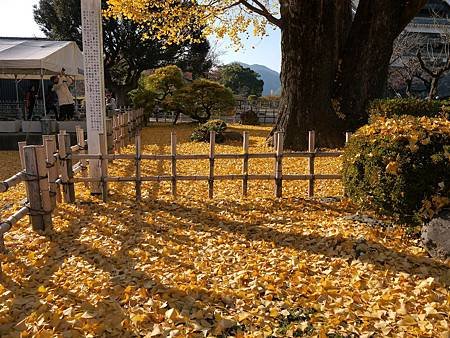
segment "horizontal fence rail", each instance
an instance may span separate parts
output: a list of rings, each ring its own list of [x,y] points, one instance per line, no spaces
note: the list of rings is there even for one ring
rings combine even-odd
[[[216,132],[210,132],[209,150],[207,154],[177,154],[177,133],[171,133],[170,154],[143,154],[140,130],[144,122],[144,115],[142,110],[118,113],[106,121],[106,134],[100,134],[100,154],[88,154],[88,145],[84,131],[81,127],[76,128],[77,144],[71,146],[69,134],[63,131],[56,135],[43,135],[42,145],[27,146],[25,142],[19,142],[19,150],[21,171],[0,183],[0,194],[24,181],[27,198],[19,202],[22,206],[18,211],[0,223],[0,250],[4,248],[4,235],[15,224],[28,214],[33,230],[43,233],[52,228],[52,213],[59,202],[74,203],[76,198],[75,183],[84,183],[86,187],[100,187],[102,198],[106,203],[108,196],[108,184],[112,182],[135,183],[136,201],[142,201],[142,182],[170,182],[172,195],[177,196],[177,183],[183,181],[202,181],[207,183],[209,198],[214,198],[215,181],[242,181],[242,196],[248,196],[248,181],[274,181],[274,197],[283,197],[283,181],[308,181],[308,196],[313,197],[316,180],[334,180],[341,179],[341,174],[319,174],[315,172],[315,158],[339,157],[344,153],[340,151],[319,151],[315,145],[315,131],[310,131],[308,137],[308,150],[303,152],[288,152],[283,149],[284,134],[280,132],[274,134],[274,152],[253,153],[249,152],[249,132],[243,132],[242,153],[230,154],[216,153]],[[179,175],[177,169],[178,161],[208,161],[208,175]],[[134,161],[134,176],[116,176],[108,175],[108,164],[116,160]],[[289,158],[307,158],[307,174],[283,174],[283,160]],[[163,175],[147,176],[142,174],[142,161],[168,161],[171,169]],[[241,174],[218,175],[215,171],[217,160],[232,159],[241,161]],[[249,174],[249,159],[268,159],[274,161],[274,171],[266,174]],[[88,172],[90,160],[100,164],[101,172],[100,177],[91,177]],[[123,148],[130,144],[134,138],[135,154],[122,153]],[[346,133],[346,142],[350,137],[350,133]]]
[[[309,142],[308,151],[300,152],[283,152],[283,133],[279,132],[274,134],[275,146],[274,152],[262,153],[249,153],[249,132],[243,132],[243,152],[239,154],[221,154],[215,152],[215,132],[210,132],[209,154],[177,154],[177,139],[175,131],[171,135],[171,154],[143,154],[141,147],[141,134],[137,133],[135,139],[135,154],[72,154],[72,160],[105,160],[109,161],[120,160],[135,161],[135,175],[122,177],[104,175],[100,178],[90,177],[74,177],[74,182],[94,183],[119,182],[134,182],[136,186],[136,201],[142,200],[141,188],[142,182],[171,182],[171,191],[174,197],[177,193],[177,182],[184,181],[208,181],[208,196],[213,199],[214,193],[214,181],[235,180],[242,180],[242,196],[248,196],[248,181],[259,180],[273,180],[275,185],[275,197],[282,197],[282,181],[289,181],[304,180],[308,181],[308,196],[313,198],[315,182],[319,180],[336,180],[341,179],[341,174],[315,174],[315,158],[328,158],[341,156],[344,152],[338,151],[318,151],[315,146],[315,131],[310,131],[308,137]],[[209,174],[192,176],[177,174],[177,163],[181,160],[209,160]],[[293,174],[283,174],[282,165],[285,158],[308,158],[308,174],[297,175]],[[142,176],[141,170],[142,166],[141,161],[165,161],[170,162],[170,174],[150,176]],[[242,174],[217,175],[214,170],[216,161],[223,159],[233,159],[242,160]],[[274,159],[275,169],[272,174],[249,174],[249,159]],[[346,141],[350,138],[350,133],[346,133]]]
[[[26,198],[18,202],[22,207],[12,215],[0,222],[0,250],[4,250],[4,234],[10,230],[12,226],[29,214],[31,225],[35,231],[45,232],[52,226],[52,212],[61,201],[68,203],[75,202],[74,174],[80,173],[82,178],[88,179],[88,159],[82,158],[74,163],[74,156],[89,157],[85,152],[88,150],[84,130],[77,125],[76,129],[77,145],[70,145],[70,136],[63,130],[57,135],[42,135],[42,145],[33,145],[27,146],[25,142],[19,142],[19,154],[22,170],[4,181],[0,181],[0,194],[23,182],[25,182]],[[109,152],[119,152],[121,147],[127,146],[144,123],[144,117],[142,109],[136,111],[120,112],[111,119],[107,119],[107,127],[106,138]],[[100,157],[108,155],[105,149]],[[105,139],[104,135],[100,135],[100,139]]]

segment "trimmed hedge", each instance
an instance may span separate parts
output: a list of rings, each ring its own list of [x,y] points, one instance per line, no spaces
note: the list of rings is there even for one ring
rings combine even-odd
[[[395,117],[399,117],[403,115],[437,117],[444,117],[448,118],[448,114],[450,106],[448,101],[423,100],[415,98],[397,98],[395,99],[384,99],[374,100],[369,106],[368,110],[370,122],[374,122],[377,118],[382,117],[388,118]]]
[[[450,206],[450,122],[442,118],[404,116],[394,119],[378,118],[374,123],[363,126],[352,137],[345,149],[343,164],[343,182],[346,194],[358,205],[372,208],[382,214],[394,216],[401,221],[416,224],[431,218],[442,209]]]
[[[227,127],[227,125],[224,121],[220,120],[211,120],[197,127],[193,132],[190,137],[191,141],[200,142],[209,142],[210,138],[210,131],[216,131],[216,142],[219,143],[223,142],[225,138],[223,134]]]

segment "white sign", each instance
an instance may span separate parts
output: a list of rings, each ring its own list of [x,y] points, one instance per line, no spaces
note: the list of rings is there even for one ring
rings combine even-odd
[[[88,142],[88,150],[89,154],[100,154],[99,134],[103,133],[106,138],[106,113],[103,59],[102,15],[101,10],[101,0],[81,0],[82,35],[83,45],[84,67],[85,99],[86,115]],[[90,177],[101,177],[101,172],[100,161],[94,161],[90,160]],[[92,193],[100,193],[100,185],[95,183],[92,187]]]

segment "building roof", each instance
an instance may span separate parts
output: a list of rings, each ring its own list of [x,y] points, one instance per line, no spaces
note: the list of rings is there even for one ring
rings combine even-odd
[[[40,78],[41,73],[47,78],[60,72],[62,68],[65,68],[66,74],[78,77],[83,77],[84,70],[83,57],[82,53],[75,42],[71,41],[54,41],[46,39],[34,38],[4,38],[0,37],[0,78],[14,78],[15,75],[26,75],[27,78]]]

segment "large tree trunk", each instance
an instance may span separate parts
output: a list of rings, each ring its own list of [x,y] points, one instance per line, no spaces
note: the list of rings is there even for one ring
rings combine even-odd
[[[332,108],[332,96],[339,56],[351,19],[351,12],[350,1],[340,0],[330,1],[326,6],[319,1],[291,0],[287,5],[281,7],[281,15],[283,20],[282,35],[282,63],[281,80],[283,90],[280,109],[280,114],[274,130],[285,132],[285,147],[292,149],[305,149],[307,145],[307,134],[309,130],[316,130],[318,144],[322,146],[333,146],[344,142],[343,120],[338,118]]]
[[[361,0],[356,14],[353,21],[351,30],[342,53],[342,66],[339,74],[335,96],[336,102],[339,102],[338,112],[344,116],[346,121],[346,129],[353,131],[367,122],[367,105],[373,99],[382,97],[386,87],[389,63],[393,50],[393,42],[414,16],[427,1],[423,0],[395,0],[379,0],[375,1]]]
[[[335,147],[343,144],[345,131],[352,131],[367,121],[366,105],[374,98],[382,97],[385,89],[393,42],[408,23],[426,2],[426,0],[360,0],[356,16],[352,22],[350,0],[316,1],[290,0],[283,3],[281,7],[282,29],[282,71],[281,78],[283,90],[279,117],[273,131],[285,131],[285,147],[296,150],[307,148],[307,131],[316,130],[318,146]]]

